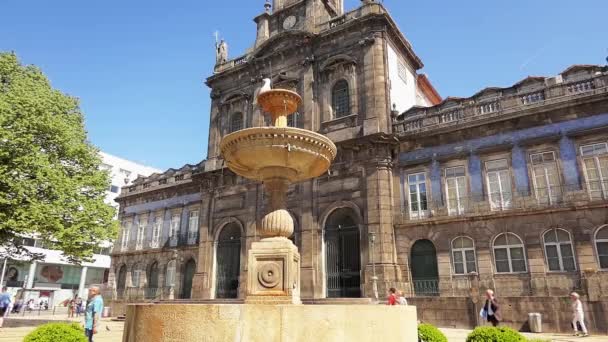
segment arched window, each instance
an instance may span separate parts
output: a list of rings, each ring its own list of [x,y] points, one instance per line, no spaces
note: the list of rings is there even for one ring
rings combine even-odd
[[[349,86],[347,80],[341,80],[336,82],[332,89],[332,106],[333,110],[334,118],[339,118],[345,116],[350,115],[350,105]]]
[[[166,271],[165,284],[166,287],[170,287],[174,286],[175,282],[176,264],[176,260],[172,260],[168,262]]]
[[[550,271],[573,271],[576,269],[571,239],[570,238],[570,234],[566,231],[562,229],[552,229],[543,235],[544,244],[547,263]]]
[[[476,265],[476,260],[475,253],[474,244],[472,239],[467,237],[458,237],[452,241],[452,250],[454,269],[454,274],[467,274],[473,272],[477,272]]]
[[[233,113],[230,118],[230,124],[229,131],[230,133],[235,132],[242,129],[243,127],[243,114],[239,112],[235,113]]]
[[[596,246],[600,267],[600,268],[604,269],[608,269],[608,226],[604,226],[597,231],[595,236],[595,240]]]
[[[494,241],[493,247],[495,260],[496,272],[499,273],[508,273],[527,272],[523,241],[516,235],[511,233],[502,233]]]

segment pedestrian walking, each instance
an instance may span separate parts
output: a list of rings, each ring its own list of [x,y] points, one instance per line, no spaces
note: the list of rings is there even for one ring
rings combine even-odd
[[[75,301],[76,311],[76,316],[79,318],[83,310],[83,301],[81,297],[77,297]]]
[[[3,286],[2,291],[0,295],[0,328],[2,328],[4,320],[4,316],[8,309],[12,301],[10,293],[7,292],[7,288]]]
[[[494,291],[489,288],[486,292],[486,300],[483,308],[480,313],[481,317],[485,318],[489,322],[495,327],[498,326],[502,318],[499,305],[494,295]]]
[[[100,294],[100,287],[94,286],[89,289],[87,304],[85,314],[85,333],[89,340],[89,342],[93,342],[93,336],[98,333],[98,328],[101,317],[102,310],[104,305],[102,296]]]
[[[398,299],[398,303],[399,305],[403,305],[408,306],[406,298],[404,296],[404,292],[402,291],[398,291],[399,293]]]
[[[388,301],[387,305],[397,305],[397,297],[396,292],[398,291],[394,288],[390,288],[389,290],[388,297]]]
[[[572,302],[572,314],[573,312],[572,320],[572,324],[574,331],[574,336],[579,336],[578,326],[580,325],[582,336],[585,337],[589,336],[587,329],[584,322],[584,311],[582,302],[580,300],[580,295],[575,292],[570,293],[570,298]]]
[[[68,302],[67,306],[68,308],[68,318],[73,318],[74,316],[74,311],[75,301],[74,299],[70,299]]]

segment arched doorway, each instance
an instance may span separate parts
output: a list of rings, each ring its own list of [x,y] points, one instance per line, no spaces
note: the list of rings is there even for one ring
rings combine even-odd
[[[436,251],[433,243],[429,240],[417,240],[413,246],[411,252],[410,266],[415,294],[419,296],[439,296],[439,283]]]
[[[127,272],[126,265],[122,265],[119,269],[116,286],[117,292],[118,297],[121,298],[123,297],[125,293],[126,283],[126,278]]]
[[[191,297],[193,277],[196,270],[196,265],[195,260],[191,259],[186,262],[184,267],[181,296],[182,299],[190,299]]]
[[[240,267],[241,241],[241,230],[238,224],[232,223],[225,226],[221,231],[218,237],[216,252],[216,298],[237,298],[238,294]]]
[[[360,242],[360,237],[358,225],[353,211],[349,208],[340,208],[331,213],[325,222],[324,235],[326,265],[327,287],[327,297],[332,298],[338,298],[342,297],[351,298],[361,297],[361,281]]]
[[[148,270],[147,285],[146,294],[145,292],[146,298],[155,298],[158,290],[158,286],[159,270],[158,262],[154,261],[150,266]]]

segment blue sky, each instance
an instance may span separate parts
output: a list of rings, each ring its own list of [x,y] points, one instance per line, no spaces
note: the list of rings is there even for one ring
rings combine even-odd
[[[179,167],[186,163],[195,163],[205,158],[209,115],[209,91],[203,82],[211,74],[214,62],[213,33],[217,29],[229,43],[231,58],[242,54],[255,38],[255,25],[251,18],[262,12],[264,0],[186,0],[180,1],[140,0],[119,1],[45,0],[3,0],[0,9],[0,51],[15,51],[24,63],[40,66],[56,88],[80,98],[91,142],[104,151],[160,168]],[[508,86],[528,75],[554,75],[572,64],[604,64],[608,51],[608,0],[594,0],[430,1],[384,0],[385,4],[425,65],[424,69],[442,96],[469,96],[488,85]],[[351,9],[359,5],[360,0],[346,0],[346,8]]]

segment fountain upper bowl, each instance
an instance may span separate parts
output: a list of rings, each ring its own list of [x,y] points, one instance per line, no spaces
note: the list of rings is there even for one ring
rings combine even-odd
[[[323,135],[307,130],[290,127],[259,127],[245,129],[229,134],[222,139],[220,149],[228,167],[237,174],[246,178],[261,181],[277,178],[283,178],[293,182],[301,181],[320,176],[326,172],[336,155],[337,149],[333,142]]]

